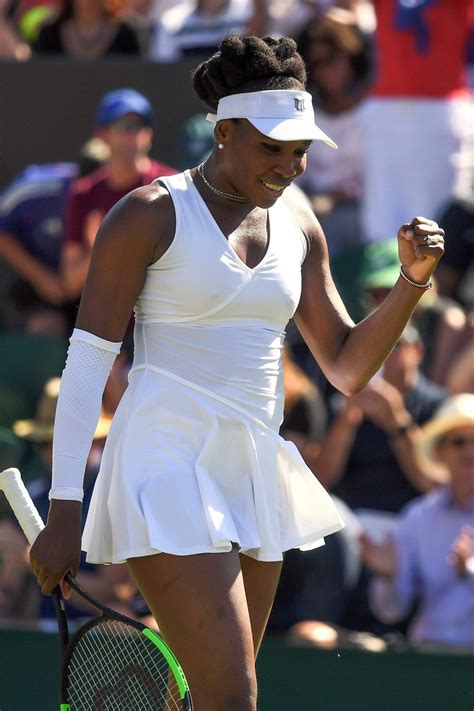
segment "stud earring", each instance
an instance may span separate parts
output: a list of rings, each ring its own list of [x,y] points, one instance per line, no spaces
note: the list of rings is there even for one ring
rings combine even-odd
[[[224,144],[222,143],[218,143],[217,147],[218,147],[219,150],[223,150],[224,148]]]

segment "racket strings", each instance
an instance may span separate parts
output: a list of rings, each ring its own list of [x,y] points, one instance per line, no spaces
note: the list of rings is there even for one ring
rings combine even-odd
[[[113,620],[106,619],[97,622],[80,637],[74,647],[67,664],[67,697],[73,711],[182,711],[183,706],[177,682],[167,661],[158,647],[135,627]]]

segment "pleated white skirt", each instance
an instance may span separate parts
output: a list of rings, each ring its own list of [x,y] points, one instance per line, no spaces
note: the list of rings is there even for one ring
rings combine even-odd
[[[342,528],[343,524],[330,497],[306,465],[293,444],[214,397],[152,370],[142,369],[131,372],[129,385],[116,413],[108,436],[83,535],[83,546],[91,563],[119,563],[131,558],[163,552],[179,555],[230,551],[235,542],[242,552],[258,560],[275,561],[282,559],[282,552],[291,548],[313,548],[324,543],[323,537]]]

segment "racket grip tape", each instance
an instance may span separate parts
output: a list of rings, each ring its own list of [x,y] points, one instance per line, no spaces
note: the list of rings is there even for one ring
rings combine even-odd
[[[30,545],[32,545],[43,528],[44,524],[22,480],[20,472],[17,468],[9,468],[0,473],[0,488],[4,493]]]

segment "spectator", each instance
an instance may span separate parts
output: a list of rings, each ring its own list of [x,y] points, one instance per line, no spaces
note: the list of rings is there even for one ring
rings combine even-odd
[[[416,458],[415,447],[420,425],[430,418],[446,395],[445,391],[425,378],[419,368],[423,351],[418,332],[412,325],[407,325],[393,351],[387,358],[383,368],[360,393],[343,400],[324,441],[316,465],[319,478],[324,485],[343,499],[353,510],[365,509],[397,513],[408,501],[434,487],[431,480]],[[332,404],[334,410],[336,406],[335,397]]]
[[[261,0],[189,0],[177,4],[165,12],[156,26],[150,54],[151,59],[163,62],[172,62],[190,58],[194,59],[207,56],[216,50],[222,38],[227,34],[239,32],[243,34],[249,33],[260,35],[263,27],[250,27],[256,20],[255,16],[264,8]]]
[[[413,642],[474,648],[474,395],[462,394],[448,399],[429,422],[423,428],[417,451],[430,469],[432,478],[440,487],[408,505],[403,511],[393,538],[377,545],[367,536],[362,537],[364,559],[376,575],[371,584],[371,601],[373,609],[380,618],[388,622],[398,620],[405,614],[417,597],[419,604],[409,630],[409,637]]]
[[[78,166],[74,163],[60,163],[29,166],[6,187],[0,196],[0,263],[2,270],[2,305],[0,321],[5,328],[23,328],[25,319],[32,309],[43,307],[56,310],[58,317],[62,316],[69,321],[73,317],[71,305],[64,304],[65,296],[59,276],[59,264],[64,232],[65,209],[71,183],[78,175],[84,176],[101,165],[107,156],[107,147],[96,139],[86,143],[81,152]]]
[[[151,105],[145,97],[132,89],[119,89],[107,93],[99,104],[95,123],[97,135],[109,146],[110,154],[106,165],[75,184],[67,212],[65,242],[62,257],[61,273],[67,297],[74,300],[80,296],[88,269],[90,254],[97,230],[104,216],[121,198],[134,189],[152,182],[156,177],[174,174],[175,170],[164,164],[151,160],[148,156],[153,136],[153,113]]]
[[[372,94],[364,112],[366,144],[365,184],[362,213],[365,239],[370,242],[383,239],[396,231],[405,214],[427,214],[439,216],[446,203],[456,196],[468,199],[472,196],[473,140],[472,101],[469,97],[467,63],[470,28],[473,18],[471,0],[420,0],[410,3],[403,0],[374,0],[377,23],[375,35],[377,66],[376,79]]]
[[[23,41],[17,32],[12,20],[14,4],[11,0],[0,0],[0,59],[14,59],[19,61],[23,61],[29,59],[31,55],[31,50],[27,43]]]
[[[120,19],[120,13],[116,8],[112,10],[107,0],[62,0],[59,13],[54,19],[45,21],[32,48],[36,54],[43,56],[65,56],[76,59],[89,60],[125,55],[139,56],[140,52],[140,44],[135,32],[130,25]]]
[[[360,243],[361,235],[359,212],[359,201],[363,187],[364,145],[361,118],[361,104],[366,93],[370,67],[369,46],[367,40],[356,24],[355,16],[349,11],[334,9],[325,13],[306,28],[298,39],[299,48],[307,66],[309,88],[315,99],[315,121],[338,145],[339,151],[321,151],[315,141],[308,150],[307,168],[299,183],[310,199],[314,210],[324,230],[331,256]]]

